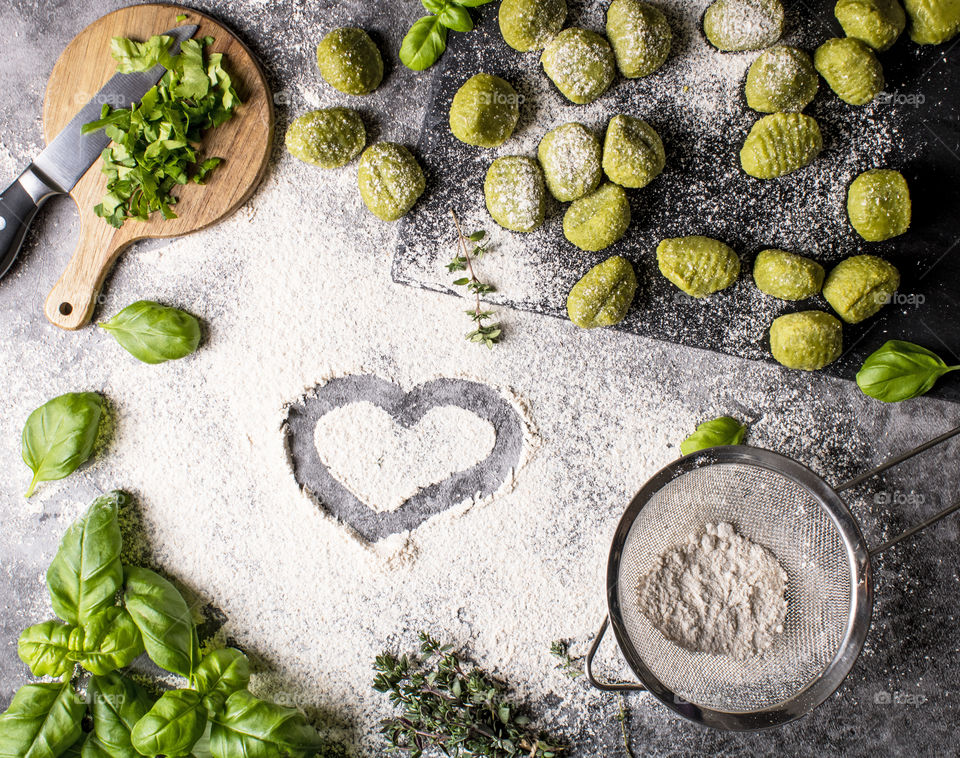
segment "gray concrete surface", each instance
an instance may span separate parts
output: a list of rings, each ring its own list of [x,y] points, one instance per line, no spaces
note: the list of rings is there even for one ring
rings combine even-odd
[[[877,599],[867,648],[845,685],[813,715],[779,730],[756,734],[721,734],[689,725],[641,695],[629,697],[631,738],[636,755],[937,756],[958,754],[957,674],[960,663],[960,601],[958,523],[950,520],[877,560]],[[417,2],[292,2],[219,2],[203,0],[195,5],[216,15],[243,36],[260,58],[278,95],[278,125],[281,131],[291,111],[304,109],[293,86],[310,60],[314,27],[326,20],[362,24],[388,49],[396,52],[406,26],[422,12]],[[830,477],[848,476],[959,422],[960,408],[931,400],[887,408],[864,400],[853,385],[771,373],[771,382],[809,389],[823,409],[839,409],[850,425],[818,430],[772,429],[758,442],[800,456],[817,440],[816,459],[830,463]],[[0,7],[0,138],[8,151],[25,162],[41,147],[40,114],[45,80],[60,49],[85,25],[123,2],[1,0]],[[35,225],[14,280],[0,285],[0,318],[15,339],[54,347],[62,357],[62,371],[69,371],[78,349],[72,335],[51,329],[36,306],[69,257],[76,228],[68,199],[51,203]],[[44,605],[42,575],[60,537],[59,530],[44,528],[59,506],[47,504],[32,532],[4,536],[0,558],[0,707],[5,707],[16,688],[26,681],[27,672],[16,656],[15,641],[22,628],[37,621]],[[957,445],[931,455],[856,493],[856,509],[871,543],[956,499]],[[686,373],[691,404],[719,392],[756,421],[792,413],[779,392],[759,392],[746,398],[738,395],[738,361],[677,348],[661,348],[643,343],[650,359],[635,369],[638,388],[667,371]],[[386,85],[368,105],[374,134],[412,141],[421,115],[412,103],[425,102],[428,80],[393,64]],[[580,719],[569,732],[579,756],[622,756],[614,696]],[[80,478],[71,493],[79,500],[90,500],[96,491]],[[605,646],[604,655],[615,656],[617,651]],[[11,500],[0,512],[18,506]],[[536,709],[557,704],[533,704]]]

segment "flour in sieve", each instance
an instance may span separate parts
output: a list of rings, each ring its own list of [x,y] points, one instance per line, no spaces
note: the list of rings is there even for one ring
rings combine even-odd
[[[743,659],[768,650],[783,627],[787,606],[784,596],[787,580],[784,569],[769,551],[739,535],[730,523],[708,523],[701,532],[690,534],[686,542],[663,553],[657,567],[640,580],[641,611],[666,638],[691,651]]]

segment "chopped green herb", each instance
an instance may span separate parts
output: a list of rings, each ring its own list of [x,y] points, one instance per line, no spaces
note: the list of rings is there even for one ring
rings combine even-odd
[[[119,37],[112,39],[111,51],[121,73],[146,71],[159,64],[168,69],[159,83],[145,94],[139,105],[124,109],[113,109],[108,105],[103,106],[100,120],[86,124],[82,131],[87,133],[103,129],[113,143],[102,152],[103,172],[108,178],[107,193],[94,210],[112,226],[120,228],[128,218],[145,221],[157,210],[167,219],[176,218],[174,188],[191,180],[202,185],[223,159],[214,157],[201,159],[199,148],[204,132],[229,120],[241,102],[230,77],[223,67],[222,53],[205,54],[204,50],[213,40],[184,40],[178,55],[170,55],[173,38],[159,34],[142,43]]]
[[[176,19],[177,23],[181,23],[187,20],[187,15],[185,14],[180,14],[175,17],[177,18]]]

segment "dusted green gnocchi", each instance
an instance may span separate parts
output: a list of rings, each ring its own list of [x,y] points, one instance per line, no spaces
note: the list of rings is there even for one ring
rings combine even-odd
[[[825,278],[825,270],[820,264],[808,258],[787,251],[776,249],[769,249],[760,252],[755,261],[753,271],[754,280],[759,290],[765,294],[784,300],[795,301],[807,299],[814,296],[820,292]]]
[[[541,61],[546,74],[566,98],[577,104],[591,103],[605,93],[614,81],[616,69],[615,57],[610,45],[604,37],[594,32],[578,28],[569,28],[559,33],[546,47],[541,57]]]
[[[717,240],[702,236],[688,236],[662,240],[657,248],[657,258],[659,269],[664,276],[685,293],[696,298],[702,298],[726,288],[733,284],[740,272],[740,259],[732,248]]]
[[[481,72],[467,80],[454,96],[449,115],[450,128],[455,137],[466,144],[478,147],[489,148],[499,147],[512,135],[519,119],[519,97],[515,89],[507,82],[499,77]]]
[[[502,0],[499,11],[499,25],[504,41],[513,49],[523,52],[543,49],[549,41],[561,31],[568,12],[566,0]]]
[[[543,173],[537,161],[523,156],[509,156],[496,159],[488,170],[484,185],[486,205],[491,216],[501,227],[518,232],[532,232],[543,223],[545,215],[545,191]]]
[[[630,188],[643,188],[661,173],[665,165],[665,152],[663,144],[657,132],[643,120],[623,115],[615,115],[609,122],[605,137],[603,155],[603,169],[609,179],[619,185]]]
[[[912,41],[919,44],[940,44],[953,38],[960,30],[960,2],[956,0],[904,0],[905,11],[910,21],[909,33]]]
[[[779,316],[771,325],[769,335],[772,355],[779,363],[788,368],[810,371],[821,369],[837,360],[842,353],[843,344],[842,325],[834,316],[821,311],[805,311]]]
[[[823,296],[843,320],[852,324],[858,323],[872,316],[888,303],[899,286],[900,276],[896,267],[883,259],[870,255],[857,255],[842,261],[827,276],[823,289]]]
[[[606,182],[594,192],[572,203],[564,214],[563,225],[564,235],[572,243],[582,250],[591,251],[603,250],[621,239],[628,229],[631,218],[631,210],[626,193],[621,186]]]
[[[374,42],[364,30],[355,28],[340,28],[332,31],[325,36],[317,47],[317,61],[322,77],[334,88],[347,94],[364,95],[371,93],[379,86],[383,78],[383,61],[379,50]]]
[[[809,55],[795,47],[777,46],[764,51],[750,66],[746,80],[745,93],[748,106],[755,110],[766,113],[789,111],[802,111],[815,97],[819,84],[818,76]]]
[[[711,44],[721,51],[735,52],[761,49],[772,45],[779,40],[783,33],[784,23],[784,9],[780,0],[716,0],[706,10],[703,20],[704,33]]]
[[[815,51],[814,64],[816,69],[841,100],[852,105],[864,105],[870,102],[884,89],[884,77],[882,67],[871,48],[858,39],[846,37],[827,40]]]
[[[911,202],[909,188],[904,177],[898,171],[882,169],[871,169],[857,176],[848,188],[847,205],[848,216],[851,224],[861,237],[868,241],[883,241],[900,235],[906,232],[911,223]]]
[[[635,271],[629,261],[619,256],[614,256],[592,268],[574,285],[567,298],[567,312],[570,319],[576,326],[586,329],[610,326],[622,321],[626,315],[633,300],[638,285]]]
[[[364,148],[366,141],[366,131],[362,120],[356,112],[345,108],[331,108],[307,113],[294,120],[288,128],[285,137],[285,143],[288,150],[292,155],[302,161],[324,168],[339,168],[353,160]]]
[[[642,0],[613,0],[607,11],[606,22],[607,37],[612,45],[619,69],[622,75],[628,78],[637,78],[649,75],[661,67],[669,55],[672,43],[672,32],[665,16],[658,8]]]
[[[601,144],[597,137],[580,123],[569,123],[558,127],[547,133],[541,141],[538,150],[538,156],[544,172],[547,187],[558,201],[567,202],[576,200],[595,190],[603,177]]]
[[[363,154],[359,164],[358,181],[361,196],[370,211],[379,218],[386,221],[396,221],[411,209],[425,190],[426,184],[423,172],[417,161],[407,148],[396,143],[380,142],[367,149]]]
[[[889,49],[904,30],[906,23],[906,16],[903,8],[898,0],[838,0],[835,7],[835,14],[847,37],[859,39],[875,50],[882,51]]]
[[[809,165],[823,149],[822,136],[817,122],[811,117],[798,113],[775,113],[759,119],[750,130],[740,154],[741,164],[746,173],[756,178],[767,179],[783,176]]]

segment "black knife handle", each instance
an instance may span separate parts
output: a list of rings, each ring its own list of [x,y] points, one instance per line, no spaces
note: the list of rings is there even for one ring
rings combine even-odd
[[[0,194],[0,279],[7,273],[20,251],[27,231],[39,208],[48,197],[59,192],[31,166],[12,184]]]

